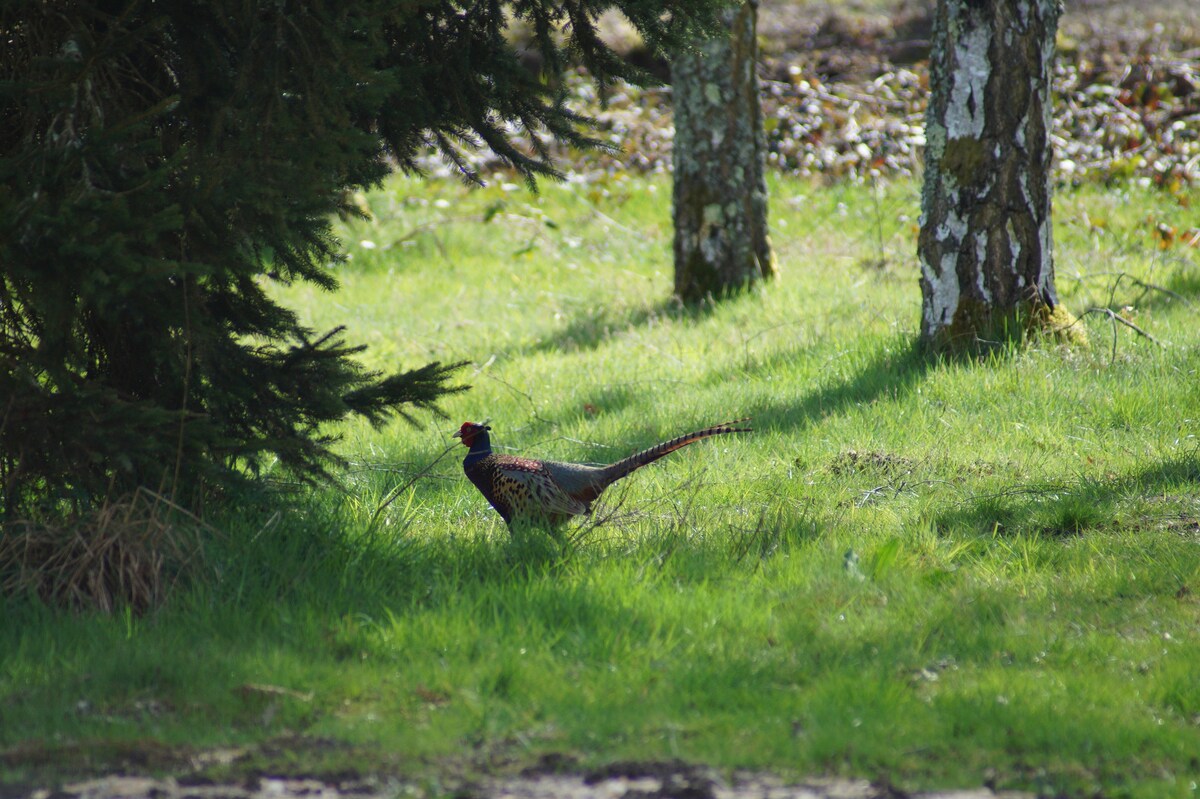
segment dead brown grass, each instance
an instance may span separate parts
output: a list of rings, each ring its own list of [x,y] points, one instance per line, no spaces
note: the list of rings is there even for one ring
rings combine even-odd
[[[204,536],[213,529],[164,497],[142,488],[127,498],[108,503],[88,515],[57,524],[22,521],[11,522],[0,528],[0,594],[7,596],[35,595],[48,604],[82,610],[98,610],[107,614],[126,607],[140,614],[160,604],[184,575],[202,561]]]

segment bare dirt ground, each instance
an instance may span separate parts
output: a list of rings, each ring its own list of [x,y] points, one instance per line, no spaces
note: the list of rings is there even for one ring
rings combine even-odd
[[[901,799],[1032,799],[1032,793],[995,792],[987,788],[938,792],[908,793],[862,780],[814,780],[789,784],[767,775],[744,773],[725,779],[710,770],[678,764],[619,764],[602,772],[587,774],[532,773],[516,777],[486,779],[434,791],[464,799]],[[265,776],[241,783],[200,784],[169,778],[157,779],[132,776],[112,776],[68,784],[57,790],[37,790],[27,794],[32,799],[123,799],[134,797],[149,799],[373,799],[385,797],[430,795],[426,788],[396,780],[376,779],[337,783],[316,780]]]
[[[783,172],[828,180],[920,175],[924,148],[924,116],[928,95],[928,63],[935,0],[761,0],[759,15],[760,79],[768,166]],[[1068,0],[1060,23],[1054,76],[1053,131],[1056,176],[1062,181],[1143,179],[1167,188],[1200,182],[1200,8],[1191,0]],[[565,81],[569,104],[598,121],[601,137],[623,148],[621,152],[573,152],[551,146],[557,162],[577,181],[602,183],[625,172],[667,172],[671,167],[673,116],[669,88],[615,88],[602,104],[590,83],[577,74]],[[613,14],[605,18],[605,39],[626,58],[669,81],[669,64],[648,55],[630,27]],[[482,176],[511,180],[514,175],[487,151],[468,154],[466,159]],[[433,175],[448,171],[432,151],[425,165]]]

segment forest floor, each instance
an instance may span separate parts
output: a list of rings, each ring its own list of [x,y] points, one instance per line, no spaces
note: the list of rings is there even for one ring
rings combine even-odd
[[[788,173],[830,180],[919,175],[924,146],[923,119],[928,93],[928,59],[933,3],[928,0],[854,0],[842,3],[763,0],[759,12],[760,72],[769,166]],[[1200,180],[1200,12],[1190,0],[1152,0],[1137,4],[1115,0],[1070,1],[1060,22],[1054,82],[1055,94],[1053,138],[1056,174],[1065,181],[1141,178],[1165,186]],[[669,171],[673,121],[669,89],[618,87],[601,99],[581,74],[566,80],[572,104],[599,120],[603,138],[621,147],[619,154],[556,151],[574,181],[603,181],[619,173]],[[631,61],[668,80],[669,66],[646,55],[634,33],[611,18],[606,39]],[[485,177],[501,167],[485,152],[467,158]],[[432,173],[448,173],[448,168],[432,156],[426,164]]]
[[[788,784],[769,774],[740,773],[729,778],[715,770],[678,763],[619,764],[603,773],[526,773],[513,777],[467,778],[446,782],[431,794],[425,785],[394,779],[356,776],[338,780],[259,775],[239,782],[215,783],[188,779],[112,776],[69,783],[54,791],[35,791],[25,794],[31,799],[388,799],[401,796],[453,796],[457,799],[1033,799],[1034,794],[1014,791],[993,792],[990,788],[909,793],[865,780],[826,778]],[[7,795],[0,786],[0,796]]]

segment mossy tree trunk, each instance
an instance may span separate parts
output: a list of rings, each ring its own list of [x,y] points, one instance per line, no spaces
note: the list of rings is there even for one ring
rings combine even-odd
[[[675,118],[673,198],[675,293],[688,302],[724,294],[774,274],[777,269],[769,238],[767,219],[767,192],[764,174],[765,142],[756,69],[756,26],[757,0],[749,0],[729,15],[731,35],[710,39],[696,52],[678,55],[671,63]]]
[[[1050,170],[1050,84],[1060,0],[999,0],[983,3],[966,0],[938,0],[931,59],[931,93],[926,122],[927,150],[918,251],[921,267],[922,341],[938,350],[977,350],[994,342],[1019,338],[1031,323],[1058,317],[1052,254]]]

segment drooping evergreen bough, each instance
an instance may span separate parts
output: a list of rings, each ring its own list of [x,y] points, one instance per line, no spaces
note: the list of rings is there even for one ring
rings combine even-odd
[[[601,81],[639,77],[600,41],[594,21],[610,5],[621,8],[654,49],[672,50],[713,27],[720,0],[174,0],[6,0],[0,17],[0,518],[84,509],[143,485],[193,502],[205,487],[225,487],[275,459],[306,479],[322,478],[335,460],[324,424],[356,413],[379,424],[392,414],[432,409],[450,391],[457,364],[433,364],[387,376],[363,369],[341,331],[313,332],[269,296],[271,282],[307,281],[333,291],[340,246],[330,231],[330,214],[347,211],[348,190],[376,185],[393,167],[414,170],[421,149],[432,144],[465,171],[461,148],[486,144],[529,178],[555,173],[546,153],[518,151],[508,134],[515,128],[537,129],[579,146],[594,145],[583,119],[562,105],[553,77],[573,58]],[[543,73],[530,73],[502,32],[514,18],[530,27]]]

